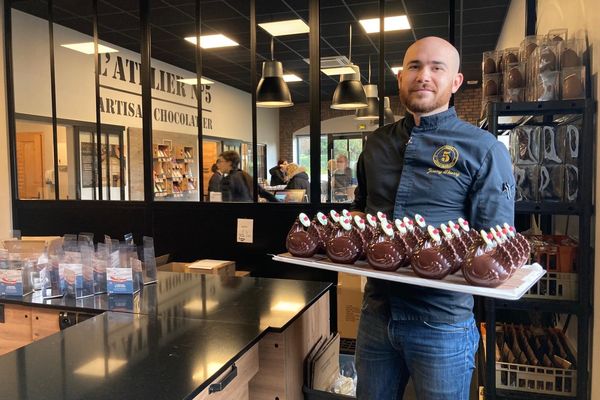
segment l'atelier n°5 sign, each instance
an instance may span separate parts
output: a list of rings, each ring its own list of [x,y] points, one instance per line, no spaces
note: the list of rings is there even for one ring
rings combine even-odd
[[[137,61],[117,55],[107,53],[102,55],[102,63],[100,72],[101,86],[112,91],[112,96],[101,96],[100,109],[102,113],[138,118],[142,117],[140,85],[141,85],[141,64]],[[153,107],[153,120],[162,122],[193,127],[198,126],[198,116],[194,110],[197,106],[196,86],[177,81],[185,77],[178,74],[153,67],[151,71],[151,85],[153,89],[153,99],[160,101],[160,106]],[[213,96],[210,85],[201,85],[203,112],[211,112]],[[213,129],[213,124],[211,118],[203,115],[203,129]],[[190,108],[189,112],[182,108]]]

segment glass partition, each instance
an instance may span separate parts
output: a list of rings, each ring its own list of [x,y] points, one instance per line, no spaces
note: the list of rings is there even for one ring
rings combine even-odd
[[[264,168],[258,168],[259,182],[265,190],[261,195],[262,201],[279,202],[308,202],[310,198],[310,146],[308,140],[302,142],[298,148],[294,139],[303,133],[307,134],[310,120],[309,42],[308,1],[296,1],[293,6],[285,2],[276,2],[260,0],[256,3],[257,37],[257,48],[256,63],[258,84],[257,93],[257,132],[259,149],[264,148],[266,152]]]

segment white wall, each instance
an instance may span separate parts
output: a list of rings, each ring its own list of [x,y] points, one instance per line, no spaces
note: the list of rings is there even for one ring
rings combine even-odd
[[[13,41],[16,112],[35,115],[51,116],[50,83],[47,21],[13,9]],[[94,57],[65,48],[61,44],[91,41],[91,37],[56,24],[54,25],[57,114],[59,118],[83,121],[95,121]],[[221,83],[215,82],[204,89],[210,92],[212,101],[203,103],[203,117],[211,120],[210,125],[204,125],[204,134],[224,138],[251,141],[251,94]],[[101,87],[101,97],[123,100],[136,106],[141,104],[139,73],[133,75],[136,81],[130,82],[129,67],[125,66],[126,81],[120,80],[115,73],[117,56],[125,62],[139,63],[140,58],[138,54],[108,43],[103,43],[119,50],[110,54],[110,59],[103,55],[101,61],[101,72],[106,71],[106,76],[100,75],[100,84],[109,87]],[[155,108],[196,116],[196,99],[192,96],[193,86],[184,84],[185,97],[164,91],[153,89],[153,129],[194,135],[198,133],[195,126],[165,122],[155,116]],[[267,143],[271,152],[277,157],[279,144],[278,109],[261,109],[258,127],[261,143]],[[141,117],[133,115],[126,116],[103,111],[101,115],[102,123],[141,128]],[[188,78],[195,77],[195,73],[152,59],[153,68]]]
[[[555,28],[567,28],[569,37],[585,38],[587,34],[592,56],[592,91],[594,99],[600,98],[600,88],[598,84],[598,74],[600,63],[600,6],[597,0],[538,0],[537,13],[537,32],[542,35]],[[591,399],[600,399],[600,309],[598,305],[600,297],[600,273],[595,273],[594,284],[594,296],[596,300],[596,305],[593,317],[593,323],[595,327],[592,340],[595,345],[591,349],[592,362],[591,381],[592,388]],[[507,17],[499,43],[497,48],[519,45],[518,41],[523,38],[525,21],[524,0],[513,0],[508,13],[517,17]],[[596,232],[600,222],[600,218],[596,211],[594,227],[594,243],[595,259],[600,261],[600,235]],[[595,198],[600,199],[600,185],[598,181],[600,174],[600,163],[597,157],[596,161],[595,188]],[[599,125],[596,123],[596,143],[599,133]],[[580,277],[584,279],[589,277]]]
[[[8,155],[8,129],[6,109],[6,96],[5,79],[0,79],[0,109],[5,111],[0,113],[0,189],[0,219],[0,237],[8,237],[12,227],[11,198],[10,175],[10,165]],[[4,0],[0,0],[0,42],[3,46],[0,50],[0,76],[4,78],[5,74],[4,43],[4,17],[3,13],[4,7]]]

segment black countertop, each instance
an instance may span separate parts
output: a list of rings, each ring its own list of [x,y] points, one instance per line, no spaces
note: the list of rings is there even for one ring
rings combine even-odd
[[[0,399],[127,399],[140,398],[163,399],[191,399],[206,387],[267,332],[283,330],[330,288],[330,283],[245,277],[241,278],[208,275],[159,272],[158,283],[146,286],[135,296],[115,296],[99,295],[84,299],[61,298],[43,300],[35,294],[20,298],[0,297],[0,302],[96,313],[103,313],[67,329],[0,357],[0,372],[2,376],[0,387]]]
[[[258,323],[263,326],[278,330],[284,329],[294,318],[330,287],[329,283],[266,278],[238,277],[230,277],[189,273],[176,273],[159,271],[157,283],[144,286],[141,291],[133,295],[112,295],[102,294],[80,299],[65,297],[50,299],[43,299],[39,291],[22,297],[12,297],[0,296],[0,302],[98,314],[107,311],[115,311],[156,316],[177,317],[223,321],[227,322]]]

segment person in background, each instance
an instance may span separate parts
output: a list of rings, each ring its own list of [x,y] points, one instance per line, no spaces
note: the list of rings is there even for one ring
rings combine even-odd
[[[285,190],[296,189],[304,189],[308,199],[309,198],[310,186],[309,182],[309,178],[305,168],[294,163],[287,164],[287,172],[288,182]]]
[[[210,178],[208,185],[208,191],[211,192],[221,192],[221,183],[223,176],[216,163],[212,165],[211,169],[212,175]]]
[[[240,155],[235,151],[225,151],[218,156],[217,163],[218,169],[223,172],[224,175],[221,181],[222,200],[225,202],[249,202],[253,201],[251,186],[248,185],[248,180],[240,169]]]
[[[336,168],[333,173],[332,178],[333,200],[338,202],[341,201],[346,201],[348,198],[347,189],[352,186],[353,182],[352,175],[352,169],[348,165],[348,159],[346,155],[340,154],[336,160]]]
[[[270,176],[271,174],[270,186],[286,185],[286,169],[288,165],[287,160],[280,159],[277,164],[277,166],[273,167],[269,170]]]
[[[398,75],[400,99],[407,110],[405,118],[379,128],[369,136],[357,163],[358,184],[351,210],[356,215],[375,214],[378,210],[388,215],[391,220],[421,214],[429,225],[436,226],[461,217],[467,219],[474,229],[485,229],[503,223],[513,224],[515,185],[510,156],[505,146],[491,134],[459,119],[454,108],[449,106],[450,98],[462,84],[463,76],[459,71],[460,60],[458,51],[447,41],[436,37],[426,37],[415,42],[406,50],[402,70]],[[365,287],[356,345],[357,399],[397,400],[402,398],[409,376],[414,384],[417,400],[467,400],[480,336],[473,316],[473,295],[369,278]]]

